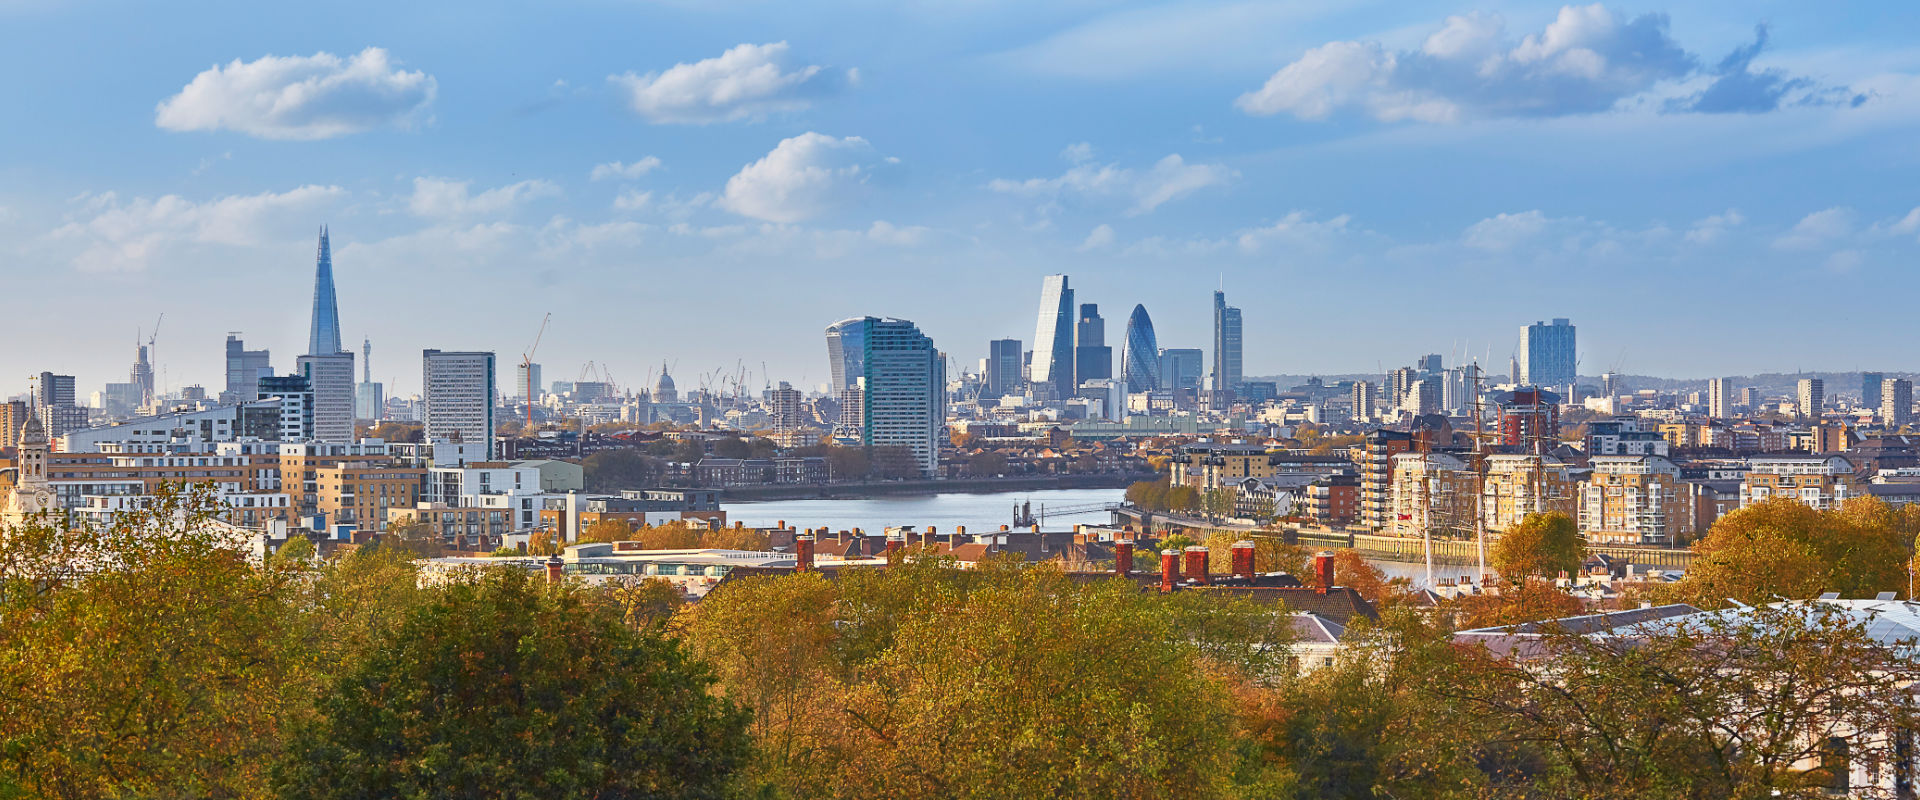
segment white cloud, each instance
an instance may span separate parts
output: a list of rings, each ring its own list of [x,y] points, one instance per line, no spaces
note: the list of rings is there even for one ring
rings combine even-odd
[[[1697,244],[1710,244],[1720,241],[1730,229],[1741,226],[1745,221],[1744,215],[1734,209],[1730,209],[1721,214],[1712,215],[1695,222],[1685,235],[1685,241]]]
[[[1285,113],[1314,121],[1346,109],[1357,109],[1381,121],[1447,122],[1468,118],[1548,117],[1605,111],[1626,98],[1642,94],[1663,81],[1678,80],[1695,72],[1699,62],[1668,35],[1666,15],[1650,14],[1629,18],[1597,5],[1564,7],[1543,31],[1512,41],[1498,15],[1478,14],[1451,17],[1416,50],[1390,50],[1378,42],[1335,41],[1310,50],[1272,75],[1263,87],[1240,96],[1235,106],[1258,117]]]
[[[654,156],[647,156],[630,163],[616,161],[597,165],[591,170],[590,179],[596,181],[608,179],[618,179],[631,180],[640,178],[661,166],[661,160]]]
[[[1835,252],[1822,261],[1822,268],[1828,272],[1836,274],[1850,274],[1856,271],[1864,261],[1863,255],[1857,250],[1848,249]]]
[[[912,246],[921,243],[930,230],[923,226],[898,226],[885,221],[876,220],[868,229],[866,233],[868,239],[881,243],[902,246]]]
[[[1090,143],[1084,141],[1068,145],[1061,153],[1062,157],[1071,163],[1077,164],[1089,161],[1094,157],[1094,149]]]
[[[807,108],[814,98],[837,89],[840,85],[857,81],[857,72],[849,69],[841,79],[817,64],[788,69],[782,63],[789,49],[786,41],[761,45],[739,44],[717,57],[690,63],[679,63],[665,71],[640,75],[630,72],[609,77],[609,81],[624,90],[629,107],[651,122],[700,124],[747,119],[760,119],[774,113],[795,111]]]
[[[1202,189],[1227,183],[1237,177],[1237,172],[1220,164],[1190,164],[1177,154],[1170,154],[1144,172],[1109,164],[1080,163],[1055,178],[1034,178],[1022,180],[993,179],[987,187],[996,192],[1033,196],[1054,196],[1074,194],[1092,197],[1123,197],[1133,200],[1128,215],[1147,214],[1167,202]]]
[[[1895,235],[1911,235],[1920,232],[1920,207],[1916,207],[1908,212],[1904,217],[1892,223],[1882,226],[1882,230]]]
[[[650,204],[652,197],[652,191],[637,191],[628,189],[615,198],[613,205],[618,210],[631,212],[644,209]]]
[[[1351,216],[1343,214],[1324,220],[1313,220],[1302,211],[1293,211],[1274,223],[1241,232],[1236,240],[1240,251],[1251,254],[1260,252],[1271,245],[1278,244],[1292,250],[1307,248],[1324,248],[1336,237],[1356,232],[1351,226]]]
[[[288,140],[316,140],[361,132],[384,126],[408,127],[421,116],[436,94],[436,79],[422,72],[401,70],[391,62],[385,49],[369,47],[345,60],[324,51],[312,56],[264,57],[251,62],[236,61],[201,72],[177,94],[158,104],[155,122],[161,128],[177,131],[231,130],[261,138]]]
[[[793,223],[814,217],[845,203],[866,184],[877,168],[897,162],[897,158],[881,158],[865,139],[858,137],[835,138],[812,131],[781,141],[768,155],[746,166],[728,180],[718,206],[743,216],[779,223]]]
[[[1499,251],[1509,250],[1534,239],[1544,233],[1552,221],[1538,209],[1511,214],[1502,213],[1475,223],[1466,229],[1462,237],[1463,244],[1484,250]]]
[[[308,185],[285,192],[226,196],[199,203],[176,195],[122,200],[113,192],[76,197],[82,213],[49,233],[50,240],[78,244],[71,262],[76,268],[89,271],[127,271],[144,269],[169,250],[192,245],[255,246],[312,226],[320,212],[347,194],[341,187]]]
[[[1790,231],[1774,240],[1774,246],[1783,249],[1812,249],[1832,241],[1849,236],[1853,231],[1853,211],[1844,207],[1833,207],[1805,215]]]
[[[1076,249],[1081,252],[1087,252],[1109,248],[1114,244],[1116,238],[1114,229],[1109,224],[1100,224],[1094,228]]]
[[[505,213],[532,199],[558,195],[560,191],[556,184],[543,180],[529,180],[490,189],[474,194],[470,191],[471,181],[459,181],[430,177],[414,178],[414,191],[408,202],[408,208],[415,215],[433,218],[450,218],[495,215]]]

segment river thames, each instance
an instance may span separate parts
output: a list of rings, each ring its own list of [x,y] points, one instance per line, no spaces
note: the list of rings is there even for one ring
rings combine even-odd
[[[1125,495],[1122,489],[1064,489],[1017,492],[879,496],[855,499],[814,499],[724,503],[730,521],[739,521],[753,527],[767,527],[783,521],[792,526],[846,530],[857,528],[876,534],[890,526],[911,525],[921,528],[932,526],[945,533],[962,524],[972,533],[991,531],[1012,523],[1016,506],[1030,502],[1036,518],[1046,509],[1071,509],[1119,503]],[[1423,564],[1369,559],[1390,577],[1406,577],[1417,585],[1424,583]],[[1111,516],[1105,512],[1046,517],[1046,530],[1064,529],[1076,524],[1108,524]],[[1471,568],[1435,566],[1437,577],[1469,573]]]

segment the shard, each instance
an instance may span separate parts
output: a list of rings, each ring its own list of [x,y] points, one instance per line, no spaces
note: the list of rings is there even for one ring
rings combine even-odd
[[[309,347],[307,351],[308,355],[329,355],[343,352],[327,228],[323,226],[320,231],[319,238]]]

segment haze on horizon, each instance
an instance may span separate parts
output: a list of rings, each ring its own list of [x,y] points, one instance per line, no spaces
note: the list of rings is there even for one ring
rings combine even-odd
[[[1522,324],[1562,316],[1579,324],[1583,369],[1688,378],[1808,370],[1920,371],[1894,312],[1873,300],[1919,291],[1920,206],[1912,131],[1920,116],[1920,53],[1910,45],[1918,8],[1882,1],[1843,15],[1805,4],[1562,4],[910,3],[738,9],[727,3],[546,4],[536,19],[503,5],[54,4],[34,0],[0,5],[9,38],[0,101],[15,112],[0,132],[0,232],[16,346],[0,357],[0,395],[22,391],[40,369],[77,375],[82,393],[125,377],[137,333],[165,311],[157,355],[167,387],[221,384],[221,339],[235,329],[287,371],[305,343],[317,228],[331,227],[344,341],[373,340],[373,375],[401,394],[417,389],[421,348],[495,350],[508,373],[549,310],[555,314],[538,356],[549,380],[568,380],[590,359],[635,387],[667,360],[681,379],[738,365],[810,389],[827,376],[821,329],[834,320],[865,314],[909,318],[966,367],[997,337],[1032,338],[1041,275],[1068,272],[1081,301],[1098,303],[1115,337],[1134,303],[1146,303],[1164,347],[1206,347],[1214,287],[1245,310],[1247,375],[1367,372],[1430,352],[1488,354],[1500,373]]]

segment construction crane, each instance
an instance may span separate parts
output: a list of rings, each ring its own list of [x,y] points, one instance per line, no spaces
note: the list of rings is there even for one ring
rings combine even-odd
[[[536,394],[532,369],[532,359],[543,338],[551,318],[549,311],[544,317],[532,345],[523,353],[522,376],[525,382],[526,422],[526,431],[530,434],[534,426],[534,414],[533,410]]]

